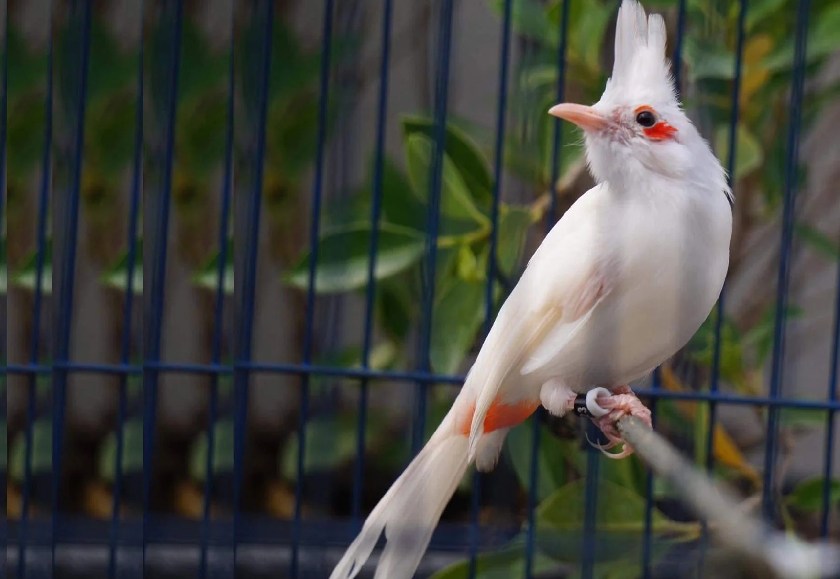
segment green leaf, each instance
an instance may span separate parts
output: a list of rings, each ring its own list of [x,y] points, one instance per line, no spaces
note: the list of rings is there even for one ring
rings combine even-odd
[[[514,29],[520,36],[541,42],[550,47],[556,47],[559,39],[559,29],[547,17],[546,11],[540,3],[535,0],[511,0],[511,21]],[[492,0],[491,5],[501,18],[504,13],[505,0]]]
[[[751,345],[756,349],[758,363],[762,363],[766,359],[770,352],[773,344],[773,338],[776,322],[776,307],[775,303],[771,303],[767,308],[760,321],[743,336],[742,343],[746,345]],[[801,317],[804,312],[801,308],[795,305],[789,305],[783,313],[783,317],[788,321]]]
[[[52,423],[51,418],[42,418],[36,420],[32,426],[31,474],[36,475],[50,473],[52,469]],[[26,440],[25,431],[20,431],[12,444],[10,462],[10,477],[19,482],[23,481],[25,473]]]
[[[818,229],[803,222],[797,222],[794,226],[794,231],[800,240],[825,257],[834,260],[840,259],[840,246],[836,243],[828,236],[823,233]]]
[[[366,224],[326,232],[321,238],[318,249],[316,272],[316,292],[327,293],[354,290],[365,286],[367,282],[371,231]],[[412,230],[382,223],[379,233],[374,275],[376,279],[386,278],[404,270],[419,260],[423,253],[425,245],[424,238]],[[285,281],[296,288],[308,289],[310,256],[309,252],[285,275]]]
[[[829,508],[840,503],[840,481],[835,479],[827,481],[821,477],[806,480],[798,484],[791,494],[786,499],[786,503],[790,506],[806,512],[819,512],[823,507],[823,501],[824,485],[829,483]]]
[[[0,432],[0,449],[0,471],[5,472],[7,470],[8,456],[7,457],[8,449],[7,442],[8,438],[7,423],[5,419],[0,419],[0,426],[2,426],[2,432]],[[5,388],[3,388],[2,396],[6,396]]]
[[[104,272],[101,276],[101,281],[108,287],[114,288],[123,291],[127,290],[128,274],[128,251],[126,250],[121,256],[118,261]],[[134,265],[132,271],[132,290],[135,295],[143,295],[143,240],[139,238],[136,242]]]
[[[720,337],[721,341],[720,366],[721,376],[726,380],[733,381],[744,373],[744,356],[741,336],[734,324],[728,318],[724,317]],[[715,345],[715,334],[717,315],[717,309],[714,309],[689,342],[688,349],[689,355],[698,363],[708,368],[712,367]]]
[[[440,195],[440,210],[442,215],[453,220],[464,222],[472,229],[476,229],[476,223],[486,226],[488,222],[487,218],[478,210],[460,173],[455,167],[448,155],[443,156],[442,179]],[[412,184],[412,189],[424,204],[428,201],[431,184],[429,180],[434,145],[432,140],[420,134],[414,134],[407,137],[406,146],[409,178]]]
[[[90,29],[90,59],[88,67],[87,96],[90,102],[98,99],[110,93],[124,89],[128,85],[133,86],[136,82],[138,53],[136,49],[127,51],[117,42],[107,24],[102,20],[95,18]],[[133,130],[125,131],[133,139]],[[96,106],[87,109],[96,110]]]
[[[840,40],[836,31],[840,28],[840,5],[835,4],[824,10],[816,17],[811,17],[807,37],[806,64],[813,64],[840,49]],[[770,53],[760,64],[772,72],[782,72],[791,69],[794,63],[795,41],[793,35],[788,34],[780,43],[776,50]]]
[[[37,283],[37,277],[38,251],[33,251],[20,269],[12,273],[11,278],[11,285],[32,291],[35,291]],[[42,292],[46,295],[51,294],[52,286],[52,249],[51,240],[48,240],[45,249],[42,266],[41,275]]]
[[[537,458],[538,464],[537,497],[541,502],[566,482],[568,475],[566,471],[566,457],[579,452],[575,441],[563,440],[553,435],[546,427],[541,425],[539,431],[540,438]],[[533,424],[529,420],[511,430],[507,438],[506,445],[507,453],[522,488],[526,489],[530,488],[531,480],[531,451],[533,443]]]
[[[532,216],[529,208],[503,205],[501,208],[498,229],[498,244],[497,257],[500,270],[505,276],[512,276],[515,272],[522,254],[529,229],[533,222]]]
[[[216,292],[218,284],[218,268],[220,253],[218,250],[193,276],[193,280],[198,286]],[[233,295],[234,291],[234,265],[233,242],[233,238],[228,238],[226,252],[226,261],[223,271],[222,282],[223,292],[227,295]]]
[[[596,550],[600,562],[626,558],[637,552],[643,542],[646,506],[644,498],[632,490],[605,480],[599,480],[597,484],[598,499],[596,516],[597,534]],[[586,486],[593,483],[584,479],[579,479],[560,488],[539,505],[536,515],[539,527],[537,540],[541,550],[560,561],[579,561],[581,554],[580,544],[585,520],[585,498]],[[696,533],[697,524],[671,521],[655,508],[652,512],[652,529],[655,536],[667,533],[682,534],[686,536]]]
[[[216,89],[225,90],[230,68],[230,52],[225,48],[219,50],[210,43],[204,31],[193,21],[187,20],[182,28],[181,37],[181,62],[179,70],[178,96],[180,101],[185,101],[200,93]]]
[[[687,64],[690,76],[695,81],[707,79],[720,79],[729,80],[734,78],[735,72],[735,56],[724,44],[715,42],[711,39],[698,38],[693,35],[686,35],[684,39],[684,50],[683,55]]]
[[[99,100],[96,107],[88,106],[85,125],[85,159],[86,167],[95,167],[110,179],[118,179],[121,171],[131,165],[135,150],[135,136],[133,130],[127,130],[127,127],[134,127],[136,123],[136,95],[128,91],[122,91]]]
[[[16,175],[22,178],[28,177],[28,172],[41,163],[44,152],[44,127],[46,123],[45,108],[42,95],[38,94],[23,95],[20,99],[11,100],[8,104],[8,133],[7,138],[9,143],[14,143],[13,147],[7,147],[9,175]]]
[[[739,179],[762,166],[764,156],[761,143],[749,130],[744,124],[740,123],[737,130],[736,157],[734,178]],[[719,126],[715,133],[715,149],[720,159],[727,159],[729,152],[729,130],[727,126]]]
[[[573,3],[570,8],[570,32],[569,53],[570,57],[585,65],[587,70],[600,76],[604,71],[601,61],[602,49],[607,28],[614,15],[614,5],[611,1],[604,3],[591,0],[585,3]]]
[[[420,203],[416,196],[412,194],[411,185],[407,177],[392,161],[385,159],[383,163],[381,188],[382,194],[382,208],[386,222],[396,225],[413,229],[421,232],[425,230],[428,210],[425,204]],[[370,178],[372,184],[373,175]]]
[[[788,428],[820,428],[825,426],[826,422],[826,412],[820,410],[805,408],[781,408],[779,412],[779,419],[782,426]]]
[[[144,442],[143,423],[142,419],[132,419],[125,422],[123,428],[122,473],[140,473],[143,469],[143,456]],[[117,434],[113,431],[105,439],[99,453],[98,468],[100,477],[109,482],[113,482],[115,475],[115,466],[117,462]]]
[[[224,419],[214,423],[213,474],[233,472],[234,467],[234,449],[235,445],[233,420]],[[189,471],[192,479],[203,483],[206,479],[208,444],[207,432],[203,431],[194,442],[190,454]]]
[[[357,440],[355,434],[355,422],[343,422],[333,416],[314,417],[306,423],[304,458],[304,472],[308,474],[329,471],[350,460],[355,456]],[[297,479],[298,433],[293,433],[288,440],[280,455],[280,466],[283,476],[289,480]]]
[[[187,100],[179,102],[176,135],[176,149],[178,153],[178,162],[185,171],[205,176],[222,165],[226,149],[226,135],[228,128],[228,110],[227,95],[219,92],[212,92],[197,95]]]
[[[463,131],[450,123],[445,128],[446,135],[444,147],[445,153],[459,173],[468,191],[471,198],[483,208],[488,209],[492,201],[493,180],[489,163],[478,145]],[[406,140],[415,135],[423,135],[430,143],[434,142],[436,127],[434,121],[421,117],[407,117],[403,119],[403,132]]]
[[[0,239],[0,294],[6,295],[8,288],[8,266],[6,257],[5,240]]]
[[[376,302],[377,320],[382,327],[390,336],[399,341],[404,341],[411,327],[412,321],[417,311],[417,302],[413,298],[408,284],[402,277],[383,280],[377,284],[376,293]]]
[[[774,15],[784,5],[786,0],[752,0],[746,12],[746,30],[749,31],[753,29],[755,25],[761,22],[766,18]]]
[[[453,374],[458,370],[471,346],[475,341],[478,330],[484,320],[485,306],[485,284],[480,282],[456,279],[454,283],[447,285],[438,296],[434,307],[430,354],[431,366],[435,372],[448,375]]]
[[[520,537],[509,546],[499,550],[479,555],[476,559],[476,579],[507,579],[525,576],[526,564],[525,558],[526,548],[524,539]],[[531,570],[535,577],[562,577],[563,566],[538,551],[534,556]],[[431,579],[472,579],[469,561],[465,560],[454,564],[432,575]]]

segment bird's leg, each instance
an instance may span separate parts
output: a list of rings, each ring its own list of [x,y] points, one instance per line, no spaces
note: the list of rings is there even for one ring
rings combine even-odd
[[[540,396],[540,400],[544,408],[551,414],[555,416],[561,417],[574,408],[576,396],[578,395],[559,379],[552,379],[541,385]]]
[[[652,427],[651,412],[635,395],[628,385],[620,385],[608,391],[602,388],[591,391],[587,399],[587,405],[592,415],[591,419],[605,435],[610,442],[606,445],[601,446],[601,450],[607,450],[619,444],[624,444],[623,450],[616,454],[604,453],[611,458],[623,458],[633,453],[633,449],[623,440],[617,427],[617,421],[624,416],[629,415],[637,417],[650,427]]]

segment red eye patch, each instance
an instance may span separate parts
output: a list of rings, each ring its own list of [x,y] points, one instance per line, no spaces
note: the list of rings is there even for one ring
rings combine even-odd
[[[676,128],[663,121],[659,121],[653,127],[642,129],[645,136],[652,140],[663,140],[672,138],[678,132]]]
[[[636,121],[644,127],[642,130],[646,137],[652,140],[658,141],[672,138],[677,133],[677,129],[666,122],[661,120],[657,120],[658,116],[653,108],[647,105],[643,105],[636,108],[634,112],[636,115]],[[652,126],[646,126],[650,123],[656,121]]]

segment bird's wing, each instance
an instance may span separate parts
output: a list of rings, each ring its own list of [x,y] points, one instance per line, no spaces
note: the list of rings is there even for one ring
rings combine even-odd
[[[610,284],[605,274],[593,219],[599,200],[596,187],[581,198],[554,228],[534,255],[522,277],[501,309],[468,377],[467,386],[477,390],[470,432],[470,457],[474,453],[487,413],[502,392],[506,377],[514,371],[525,373],[533,372],[555,357],[588,320],[593,309],[609,291]]]

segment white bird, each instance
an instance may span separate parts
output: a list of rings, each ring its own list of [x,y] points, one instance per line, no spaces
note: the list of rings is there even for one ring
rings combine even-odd
[[[443,510],[472,461],[479,471],[494,469],[508,429],[526,419],[541,404],[553,415],[561,416],[573,408],[576,395],[585,393],[593,418],[614,445],[621,441],[614,422],[623,414],[635,414],[649,422],[649,413],[626,385],[646,375],[685,345],[708,315],[720,293],[728,267],[733,198],[720,163],[679,106],[666,57],[666,28],[661,15],[647,16],[636,0],[624,0],[618,14],[613,72],[600,101],[590,107],[574,104],[557,104],[548,113],[579,125],[584,131],[587,163],[597,185],[582,196],[562,217],[535,252],[516,287],[504,303],[450,411],[424,447],[371,512],[360,533],[334,569],[331,579],[350,579],[360,571],[384,531],[387,540],[376,570],[375,578],[400,579],[413,576]],[[617,457],[633,452],[626,447]]]

